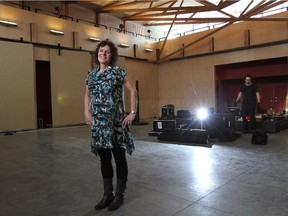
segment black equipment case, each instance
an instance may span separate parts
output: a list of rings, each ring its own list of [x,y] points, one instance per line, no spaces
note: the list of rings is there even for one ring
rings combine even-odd
[[[156,132],[162,132],[166,130],[172,130],[176,129],[176,120],[154,120],[153,123],[153,131]]]
[[[166,141],[183,142],[192,143],[209,144],[209,135],[207,130],[201,129],[177,129],[175,130],[168,130],[162,131],[162,133],[158,136],[158,140],[162,141]]]

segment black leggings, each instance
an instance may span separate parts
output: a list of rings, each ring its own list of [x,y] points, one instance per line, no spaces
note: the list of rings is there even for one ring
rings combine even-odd
[[[97,149],[97,151],[100,157],[101,165],[101,169],[102,177],[105,178],[113,178],[113,174],[112,157],[112,152],[113,154],[116,165],[116,170],[117,178],[127,180],[128,174],[128,167],[126,159],[126,150],[123,148],[114,148],[112,149]]]

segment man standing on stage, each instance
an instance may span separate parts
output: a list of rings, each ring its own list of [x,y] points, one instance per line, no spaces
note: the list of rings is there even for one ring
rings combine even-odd
[[[239,94],[238,95],[236,100],[236,104],[243,97],[241,110],[241,114],[243,121],[243,133],[247,133],[251,130],[255,130],[255,113],[257,102],[259,106],[260,104],[260,95],[258,89],[258,87],[253,83],[252,82],[252,76],[250,75],[245,75],[244,80],[245,78],[245,83],[241,85]],[[248,122],[250,119],[250,128],[248,128]]]

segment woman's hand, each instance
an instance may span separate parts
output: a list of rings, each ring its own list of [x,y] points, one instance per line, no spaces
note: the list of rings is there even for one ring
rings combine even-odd
[[[92,126],[92,116],[90,112],[85,112],[85,123],[88,125]]]
[[[122,124],[125,129],[126,126],[130,126],[135,118],[136,116],[136,114],[131,113],[125,117],[122,123]]]
[[[92,127],[92,116],[90,111],[91,99],[89,90],[87,85],[86,84],[86,89],[84,97],[84,111],[85,123],[91,127]]]

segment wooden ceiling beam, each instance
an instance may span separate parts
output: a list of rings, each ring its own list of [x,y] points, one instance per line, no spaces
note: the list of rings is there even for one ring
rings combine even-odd
[[[160,58],[163,51],[165,47],[166,43],[168,39],[168,35],[169,36],[172,29],[174,23],[177,18],[178,15],[176,14],[173,21],[170,26],[169,30],[166,36],[163,44],[161,49],[159,53],[159,58]],[[181,8],[182,6],[182,5],[184,1],[185,0],[182,0],[180,6]]]
[[[184,2],[188,2],[191,0],[182,0],[180,5],[176,7],[177,0],[163,0],[147,1],[143,0],[117,1],[110,1],[100,1],[90,2],[90,6],[94,3],[95,12],[102,13],[121,13],[126,17],[122,17],[122,20],[127,21],[141,21],[147,22],[144,26],[162,26],[170,25],[169,31],[161,48],[159,54],[159,62],[167,60],[177,53],[183,51],[187,48],[198,43],[198,42],[203,40],[238,21],[259,21],[263,22],[268,21],[283,21],[287,22],[288,18],[282,17],[272,17],[250,18],[253,16],[275,7],[278,5],[283,4],[283,1],[270,0],[272,1],[263,0],[251,8],[253,1],[250,1],[239,17],[224,11],[224,9],[240,1],[241,0],[220,0],[217,4],[213,4],[211,0],[194,0],[194,4],[196,1],[198,4],[194,6],[182,6]],[[226,23],[224,26],[213,29],[200,38],[195,40],[179,49],[175,50],[161,58],[169,35],[174,25],[185,25],[202,24],[205,23]],[[209,12],[211,11],[217,12],[223,15],[223,17],[213,17],[209,18],[205,17],[201,18],[195,18],[195,14],[203,12]],[[148,22],[153,22],[158,21],[158,23],[148,23]],[[182,17],[187,14],[187,18]],[[182,14],[181,18],[178,17]]]
[[[250,2],[242,12],[239,17],[240,18],[244,16],[245,14],[245,13],[251,5],[253,2],[254,1],[250,1]]]
[[[167,55],[160,59],[157,63],[161,63],[163,61],[165,62],[167,58],[168,58],[173,55],[179,52],[181,52],[185,49],[195,44],[212,35],[219,31],[220,31],[225,28],[233,24],[233,22],[230,22],[226,24],[225,25],[214,30],[215,31],[210,32],[203,36],[190,43],[179,49]]]
[[[235,18],[225,17],[227,18],[199,18],[194,17],[190,18],[176,18],[176,22],[177,21],[193,21],[216,22],[224,22],[237,21],[241,21],[241,19]],[[165,18],[147,17],[142,18],[134,17],[136,18],[127,19],[130,21],[170,21],[172,22],[175,18]]]
[[[224,11],[222,10],[225,8],[229,6],[238,2],[240,0],[231,1],[227,1],[228,0],[224,1],[220,1],[217,7],[217,11],[220,13],[232,18],[236,18],[235,16]]]
[[[195,1],[205,6],[211,7],[215,9],[216,11],[217,7],[217,6],[210,2],[206,0],[197,0]]]
[[[228,0],[221,0],[217,6],[216,7],[215,11],[219,11],[218,12],[232,18],[237,18],[231,14],[228,13],[222,10],[225,8],[240,1],[241,0],[232,0],[234,1]],[[206,1],[202,0],[204,1],[201,0],[197,0],[197,2],[201,3],[206,6],[213,6],[215,5],[210,2],[205,0]],[[253,2],[254,1],[250,1],[249,5],[251,5]]]
[[[167,11],[171,8],[172,8],[173,5],[176,4],[176,1],[175,1],[171,3],[170,4],[164,11],[163,9],[163,13],[167,13]]]
[[[187,25],[192,24],[190,25],[195,24],[201,24],[205,23],[204,24],[208,22],[197,22],[189,21],[187,22],[174,22],[174,25]],[[171,25],[171,22],[165,22],[163,23],[148,23],[143,26],[162,26]]]
[[[275,7],[284,3],[280,1],[278,2],[273,2],[275,3],[271,2],[270,5],[266,5],[263,9],[259,11],[257,9],[257,13],[260,13]]]
[[[199,22],[203,23],[204,22],[210,23],[221,22],[229,22],[234,21],[232,22],[243,21],[258,21],[256,20],[263,21],[287,21],[288,19],[288,18],[282,17],[277,17],[251,18],[250,17],[246,18],[198,18],[192,17],[194,18],[176,18],[175,21],[185,22],[192,21],[196,23]],[[166,22],[171,21],[171,22],[175,19],[171,18],[153,18],[149,19],[136,19],[136,21],[148,21],[146,20],[153,21],[164,21]],[[130,21],[135,21],[135,19],[131,19]]]
[[[106,4],[105,4],[102,6],[98,8],[97,8],[95,12],[98,12],[98,10],[106,9],[111,7],[115,7],[115,5],[117,5],[121,2],[114,1],[113,2],[109,2]]]
[[[138,1],[136,0],[132,2],[118,1],[117,0],[118,4],[114,6],[113,5],[105,8],[101,8],[101,10],[119,10],[117,9],[121,10],[121,8],[126,7],[126,8],[129,7],[138,7],[142,5],[150,5],[151,2],[154,2],[152,1]]]
[[[123,17],[122,19],[127,19],[132,17],[137,16],[146,12],[148,12],[146,11],[144,12],[142,12],[136,13],[132,15]],[[162,3],[158,5],[155,6],[155,8],[159,8],[164,5],[169,4],[172,2],[173,3],[175,3],[175,1],[167,1],[169,2]],[[152,6],[153,2],[152,1],[148,9],[147,10],[151,9],[149,8],[154,8]]]
[[[266,10],[266,6],[272,3],[270,2],[272,1],[267,1],[263,0],[260,2],[253,8],[243,15],[246,17],[250,17],[261,12]]]
[[[203,0],[195,0],[199,3],[204,5],[205,6],[214,7],[216,11],[217,10],[220,10],[225,8],[240,1],[241,0],[236,0],[230,1],[232,0],[226,1],[228,0],[224,1],[222,0],[217,4],[219,5],[216,5],[210,2],[211,1]]]
[[[278,18],[274,17],[270,17],[264,18],[266,17],[262,17],[260,18],[246,18],[242,20],[245,21],[271,21],[269,22],[273,21],[282,22],[280,21],[284,22],[288,21],[288,16],[287,18],[281,17]]]
[[[223,9],[229,6],[231,6],[231,5],[236,3],[240,1],[241,0],[232,0],[234,1],[228,0],[224,0],[226,1],[221,0],[218,5],[217,7]]]
[[[96,12],[103,13],[121,13],[138,12],[143,12],[156,11],[163,12],[164,9],[167,9],[165,8],[137,8],[127,9],[129,8],[123,9],[104,9],[106,8],[102,9],[96,10]],[[190,6],[188,7],[172,7],[168,10],[183,11],[197,12],[212,11],[213,11],[213,8],[201,6],[194,6],[190,7]]]
[[[130,18],[140,19],[145,18],[150,18],[155,17],[153,18],[161,17],[174,16],[176,15],[191,14],[191,12],[186,12],[186,11],[184,12],[175,12],[161,13],[145,14],[147,15],[134,16],[128,17]],[[127,17],[123,18],[126,19]]]
[[[206,9],[205,11],[201,10],[203,11],[190,12],[192,11],[179,11],[163,13],[159,11],[159,13],[153,13],[141,15],[140,16],[136,15],[128,17],[124,17],[124,19],[132,18],[135,19],[150,19],[150,18],[152,19],[158,17],[165,17],[175,15],[189,14],[193,13],[195,16],[195,13],[200,12],[206,12]],[[231,17],[231,15],[226,15],[229,17]],[[213,10],[211,10],[211,11],[215,11]],[[209,10],[210,12],[210,8]]]
[[[198,2],[204,5],[204,6],[208,6],[209,7],[214,8],[214,10],[222,14],[225,14],[223,15],[233,18],[231,17],[236,17],[232,15],[228,13],[227,13],[224,11],[221,10],[226,7],[227,7],[227,4],[224,4],[226,5],[223,4],[227,2],[223,2],[223,3],[218,5],[218,6],[206,0],[205,1],[203,0],[197,0],[197,2]],[[230,5],[235,3],[233,0],[231,4],[231,2],[229,2],[229,6]]]

